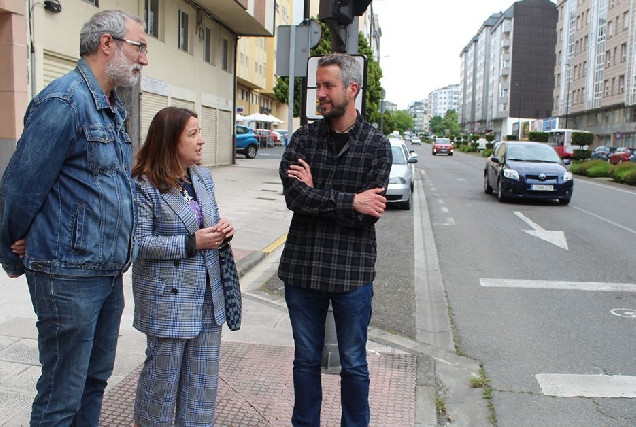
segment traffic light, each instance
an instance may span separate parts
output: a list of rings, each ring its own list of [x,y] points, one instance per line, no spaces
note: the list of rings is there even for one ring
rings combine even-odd
[[[324,22],[333,21],[341,25],[348,25],[352,23],[355,16],[359,16],[363,15],[371,0],[320,0],[319,9],[319,20]]]

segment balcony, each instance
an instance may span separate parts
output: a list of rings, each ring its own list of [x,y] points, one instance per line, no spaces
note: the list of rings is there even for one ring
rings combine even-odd
[[[502,40],[501,43],[501,48],[509,48],[511,45],[511,40],[507,39],[508,40]]]
[[[510,68],[508,67],[505,67],[501,68],[500,74],[503,76],[508,76],[510,73]]]
[[[275,25],[275,0],[197,0],[190,3],[197,4],[214,17],[230,30],[240,36],[271,37],[274,35]]]

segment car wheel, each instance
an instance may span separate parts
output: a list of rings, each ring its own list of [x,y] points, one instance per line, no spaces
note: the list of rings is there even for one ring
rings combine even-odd
[[[436,152],[433,151],[432,154],[434,157],[436,154]]]
[[[498,180],[497,185],[497,198],[499,202],[505,202],[507,199],[505,195],[503,194],[503,190],[501,180]]]
[[[453,156],[453,153],[449,153],[448,156]]]
[[[488,177],[487,172],[484,172],[484,192],[487,194],[491,194],[493,193],[493,189],[490,185],[488,181]]]
[[[412,195],[409,194],[409,199],[401,204],[401,209],[406,210],[410,210],[411,208]]]
[[[559,203],[563,205],[567,205],[569,204],[571,199],[569,198],[565,198],[563,199],[559,199]]]
[[[256,157],[257,151],[257,147],[254,145],[250,145],[246,148],[245,153],[245,157],[248,159],[253,159]]]

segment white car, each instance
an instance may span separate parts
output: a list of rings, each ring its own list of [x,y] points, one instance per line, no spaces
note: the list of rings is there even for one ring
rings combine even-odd
[[[403,209],[410,210],[411,207],[412,195],[414,188],[414,177],[415,169],[413,164],[417,163],[418,159],[414,152],[410,152],[403,141],[400,140],[390,139],[393,161],[391,169],[388,187],[385,195],[389,204],[394,204],[398,205]]]
[[[421,139],[418,137],[413,137],[411,140],[411,144],[416,145],[421,145]]]

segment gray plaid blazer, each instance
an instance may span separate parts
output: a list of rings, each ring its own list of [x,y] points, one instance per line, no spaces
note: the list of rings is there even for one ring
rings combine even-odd
[[[138,218],[136,236],[139,252],[132,269],[132,282],[135,307],[133,326],[145,334],[157,337],[186,339],[196,337],[205,322],[210,323],[213,319],[203,319],[203,306],[207,280],[209,275],[214,309],[214,323],[221,326],[225,321],[225,303],[221,281],[218,250],[199,250],[194,257],[187,258],[186,235],[193,235],[200,228],[196,216],[176,188],[166,193],[161,193],[143,178],[136,178]],[[197,198],[203,214],[205,228],[216,224],[220,218],[214,195],[214,183],[209,170],[198,166],[191,166],[190,171]]]

